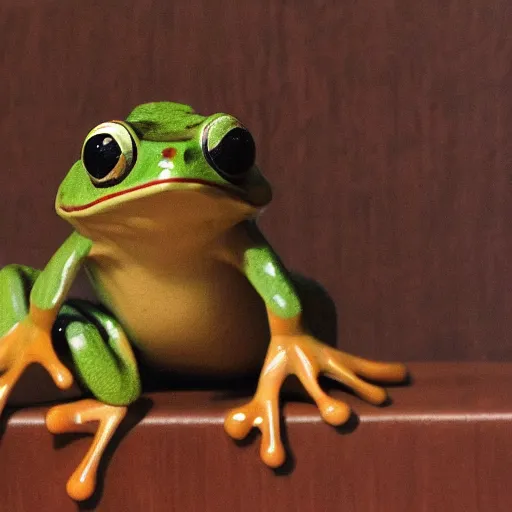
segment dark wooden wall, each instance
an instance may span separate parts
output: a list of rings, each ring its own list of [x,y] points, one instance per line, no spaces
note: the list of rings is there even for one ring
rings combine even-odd
[[[510,359],[512,355],[512,227],[510,221],[512,210],[512,3],[508,0],[355,1],[285,0],[86,0],[1,0],[0,5],[0,264],[19,262],[41,267],[68,233],[68,227],[53,214],[54,195],[59,182],[78,155],[84,135],[99,122],[126,115],[135,104],[156,99],[190,103],[200,112],[228,111],[239,116],[253,131],[259,147],[259,162],[275,186],[275,200],[262,221],[269,237],[291,267],[320,279],[333,295],[340,310],[340,346],[367,356],[406,359]]]

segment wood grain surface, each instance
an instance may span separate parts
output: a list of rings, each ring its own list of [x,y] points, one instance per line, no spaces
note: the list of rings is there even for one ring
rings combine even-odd
[[[393,408],[375,408],[342,393],[335,394],[348,401],[359,418],[346,428],[335,429],[324,424],[313,405],[291,403],[285,408],[287,445],[291,458],[283,470],[276,473],[265,467],[258,458],[259,436],[239,447],[222,431],[224,411],[240,400],[228,399],[220,393],[165,393],[146,396],[153,408],[123,439],[117,438],[104,470],[102,491],[90,501],[78,506],[65,495],[65,483],[90,444],[91,437],[52,436],[44,427],[45,407],[21,411],[12,415],[0,447],[0,485],[1,511],[18,512],[48,511],[155,512],[181,511],[200,512],[286,512],[290,511],[305,512],[509,512],[512,500],[509,478],[512,466],[512,404],[510,400],[512,364],[422,364],[411,365],[416,378],[416,386],[391,389]],[[141,402],[133,408],[128,424],[144,414],[147,405]]]
[[[320,280],[335,297],[340,317],[339,345],[363,355],[393,359],[507,360],[512,357],[511,187],[512,113],[512,5],[509,0],[458,0],[419,2],[384,0],[377,2],[322,0],[84,0],[1,0],[0,5],[0,141],[2,159],[0,177],[0,265],[15,262],[43,266],[70,229],[52,213],[56,187],[79,154],[82,141],[88,130],[103,120],[125,116],[137,103],[153,100],[173,100],[192,104],[200,112],[228,111],[237,115],[252,129],[259,148],[259,162],[275,187],[275,200],[261,223],[288,265]]]

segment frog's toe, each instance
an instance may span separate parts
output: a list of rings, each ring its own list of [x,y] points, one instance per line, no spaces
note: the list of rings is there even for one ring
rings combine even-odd
[[[326,349],[326,353],[328,357],[334,364],[343,366],[349,369],[356,374],[367,379],[389,383],[397,383],[402,382],[406,379],[408,374],[407,367],[401,363],[391,363],[368,360],[334,349]]]
[[[244,406],[234,409],[228,413],[224,425],[226,432],[235,439],[240,440],[245,438],[254,426],[258,428],[262,435],[260,449],[260,456],[264,463],[269,466],[275,468],[280,466],[284,463],[286,456],[280,433],[279,403],[277,398],[264,398],[260,396],[256,396],[253,400]]]
[[[25,368],[22,364],[18,364],[13,366],[4,372],[0,378],[0,414],[1,414],[14,387],[17,382],[21,376]]]
[[[388,395],[385,389],[365,381],[361,377],[376,381],[395,382],[403,381],[407,374],[405,366],[398,363],[383,363],[362,359],[329,347],[313,337],[305,335],[290,336],[288,349],[290,373],[295,373],[310,396],[315,400],[323,418],[327,422],[334,425],[339,425],[347,421],[351,412],[346,404],[326,395],[320,387],[317,380],[319,375],[323,374],[343,384],[354,391],[361,398],[373,404],[378,405],[386,401]]]
[[[370,403],[378,405],[384,403],[388,397],[387,391],[383,388],[364,381],[361,377],[375,381],[380,381],[390,383],[404,381],[407,376],[407,370],[404,364],[396,363],[385,363],[363,359],[337,350],[325,347],[320,358],[321,368],[324,374],[350,388],[359,396]]]
[[[227,433],[236,439],[244,439],[253,427],[259,428],[261,434],[260,455],[264,463],[273,468],[279,467],[284,463],[286,456],[280,433],[280,410],[279,395],[282,384],[287,375],[287,360],[280,345],[271,343],[260,377],[256,393],[251,401],[243,406],[232,410],[227,415],[224,426]]]
[[[247,436],[254,426],[254,419],[249,414],[249,408],[250,404],[230,411],[227,415],[224,424],[225,430],[233,439],[242,440]]]
[[[68,481],[66,489],[71,498],[78,501],[82,501],[91,497],[96,487],[97,471],[101,458],[113,435],[126,415],[127,407],[123,406],[114,406],[102,403],[93,399],[85,399],[77,402],[55,406],[48,413],[46,419],[47,427],[51,433],[80,432],[91,432],[91,427],[90,423],[99,422],[92,444],[84,458]]]

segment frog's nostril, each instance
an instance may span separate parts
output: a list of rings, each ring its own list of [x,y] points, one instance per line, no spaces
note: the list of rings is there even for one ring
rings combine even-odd
[[[161,153],[164,158],[172,159],[175,156],[177,152],[175,148],[173,147],[169,147],[165,149]]]

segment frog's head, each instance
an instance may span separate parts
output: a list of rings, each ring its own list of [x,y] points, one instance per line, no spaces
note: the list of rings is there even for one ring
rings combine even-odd
[[[93,217],[111,215],[137,216],[141,210],[168,215],[169,220],[179,221],[192,214],[196,217],[229,215],[236,221],[253,216],[271,200],[271,188],[255,165],[255,144],[249,131],[234,117],[226,114],[217,114],[207,117],[196,114],[190,107],[175,103],[159,102],[140,105],[134,109],[125,121],[113,121],[100,124],[86,136],[82,149],[81,159],[75,163],[60,186],[56,200],[56,210],[59,215],[74,224],[86,223]]]

